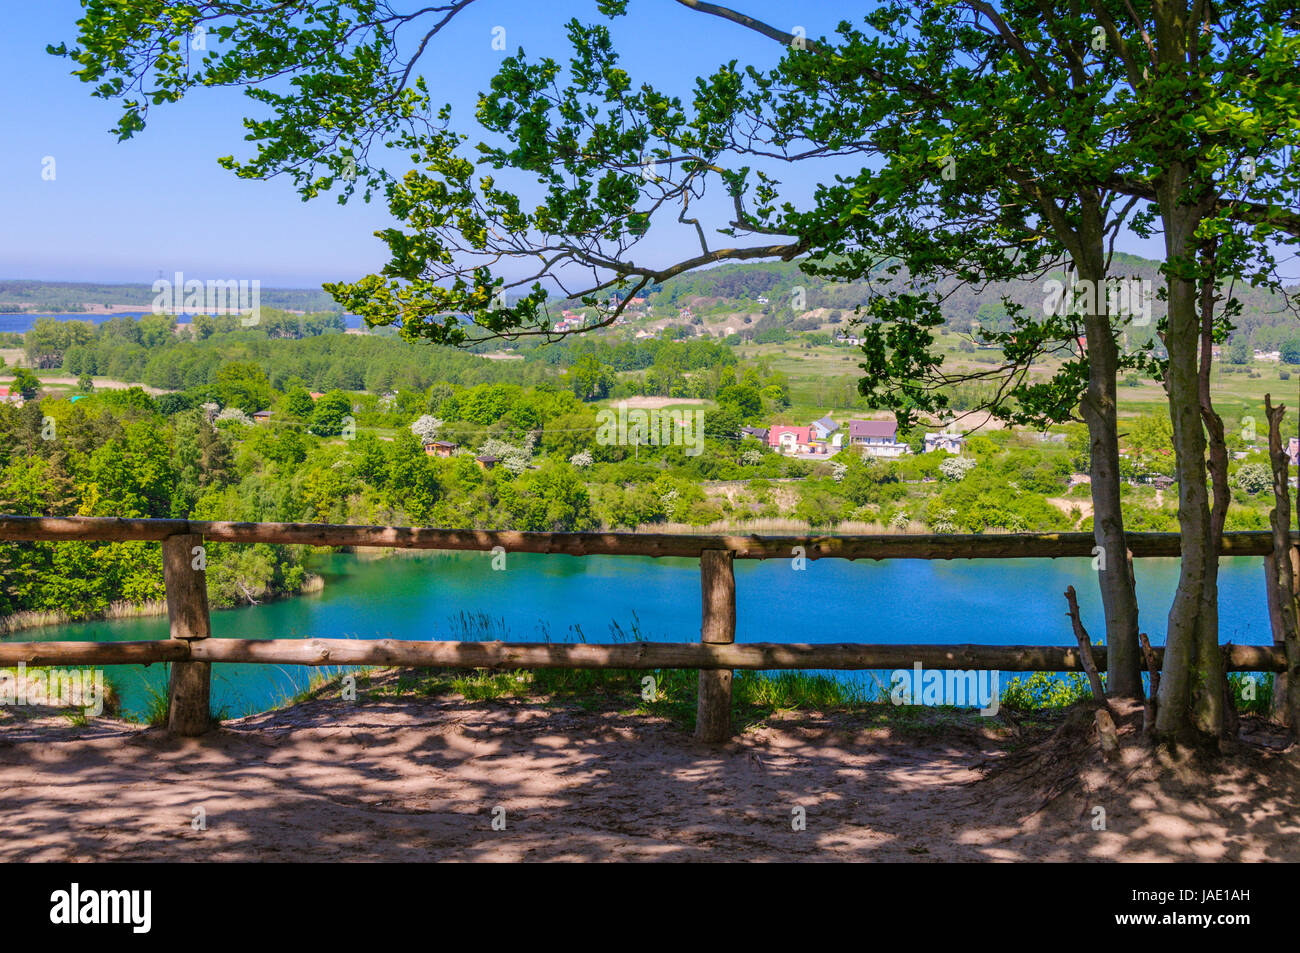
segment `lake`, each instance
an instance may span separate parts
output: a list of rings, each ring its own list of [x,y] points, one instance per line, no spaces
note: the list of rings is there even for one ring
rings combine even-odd
[[[698,562],[690,559],[510,554],[504,572],[491,569],[491,554],[450,552],[372,559],[340,554],[316,557],[311,567],[326,578],[319,593],[211,614],[214,637],[257,638],[337,637],[426,640],[484,637],[521,641],[612,641],[617,631],[657,641],[698,640],[701,616]],[[737,641],[1073,645],[1063,592],[1072,583],[1078,591],[1082,617],[1095,641],[1105,630],[1090,558],[1048,560],[863,561],[811,560],[798,572],[789,560],[736,560]],[[213,706],[235,716],[271,708],[307,685],[311,670],[302,666],[216,664],[213,669]],[[1271,644],[1261,559],[1224,558],[1220,579],[1221,642]],[[13,639],[121,641],[167,638],[169,625],[163,616],[54,626],[20,632]],[[1135,562],[1142,628],[1160,645],[1178,571],[1178,559],[1142,559]],[[145,709],[151,690],[165,690],[164,667],[108,666],[108,677],[119,687],[128,713]]]

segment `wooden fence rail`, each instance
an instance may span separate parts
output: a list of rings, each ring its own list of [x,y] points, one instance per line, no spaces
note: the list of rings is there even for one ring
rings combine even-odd
[[[161,640],[129,642],[0,642],[0,665],[92,665],[172,663],[258,663],[315,666],[390,666],[475,669],[555,669],[846,670],[907,670],[920,663],[924,669],[994,670],[1012,672],[1083,672],[1077,648],[1059,646],[926,644],[633,642],[613,644],[431,641],[308,638],[255,640],[231,638],[211,638],[199,641]],[[1225,645],[1225,660],[1229,671],[1285,671],[1283,652],[1274,646]],[[1106,648],[1091,649],[1100,671],[1106,669]],[[1163,657],[1163,647],[1153,647],[1158,663]]]
[[[179,535],[199,535],[212,542],[290,544],[314,546],[490,551],[499,546],[508,552],[581,556],[604,555],[699,558],[707,550],[725,550],[738,559],[792,558],[798,548],[806,558],[881,559],[960,559],[1080,557],[1093,555],[1098,544],[1090,533],[994,534],[927,534],[783,536],[479,531],[305,523],[256,523],[88,517],[36,517],[0,516],[0,541],[159,541]],[[1128,547],[1135,558],[1180,556],[1180,537],[1172,533],[1128,533]],[[1265,556],[1272,552],[1271,535],[1268,531],[1225,532],[1221,551],[1224,556]]]
[[[0,665],[145,664],[171,662],[168,725],[173,732],[192,737],[210,729],[210,670],[213,663],[391,666],[455,668],[699,669],[697,735],[703,741],[722,741],[731,735],[732,672],[737,669],[893,670],[908,669],[1077,672],[1083,670],[1077,647],[1033,646],[735,643],[735,559],[805,558],[882,559],[974,559],[1088,557],[1097,552],[1094,536],[1084,533],[965,535],[789,536],[505,532],[297,523],[245,523],[180,520],[0,516],[0,541],[34,542],[143,540],[161,542],[171,638],[148,642],[0,642]],[[700,642],[579,644],[330,639],[323,638],[255,640],[211,638],[202,547],[205,541],[323,546],[519,552],[574,555],[623,555],[697,558],[701,564],[702,618]],[[1285,672],[1285,656],[1279,646],[1224,646],[1227,670]],[[1181,552],[1177,534],[1134,533],[1127,536],[1132,557],[1174,557]],[[1225,556],[1272,556],[1272,540],[1268,532],[1224,533],[1222,552]],[[1093,649],[1098,668],[1106,669],[1106,650]]]

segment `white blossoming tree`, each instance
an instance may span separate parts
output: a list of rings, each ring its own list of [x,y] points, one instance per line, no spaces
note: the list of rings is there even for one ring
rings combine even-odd
[[[410,425],[411,432],[425,444],[433,442],[439,429],[443,426],[443,421],[427,414],[420,417]]]

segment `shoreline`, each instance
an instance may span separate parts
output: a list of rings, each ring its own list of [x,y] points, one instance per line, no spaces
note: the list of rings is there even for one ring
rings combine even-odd
[[[34,610],[24,610],[0,618],[0,640],[18,632],[55,626],[138,618],[152,618],[167,615],[167,605],[164,599],[150,601],[145,603],[115,602],[102,612],[76,617],[64,611]],[[246,603],[211,610],[224,611],[243,608],[311,594],[322,591],[325,585],[323,575],[309,572],[302,585],[297,591],[270,594],[255,603]]]

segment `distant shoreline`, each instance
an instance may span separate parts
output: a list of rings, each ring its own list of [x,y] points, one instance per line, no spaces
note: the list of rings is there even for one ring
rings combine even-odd
[[[6,616],[0,616],[0,639],[20,631],[47,627],[105,621],[163,616],[167,614],[167,605],[165,599],[141,603],[123,601],[111,603],[106,610],[86,616],[76,617],[64,611],[23,610]],[[325,586],[324,577],[316,573],[309,573],[298,591],[267,594],[255,603],[246,603],[222,608],[243,608],[320,592]]]

